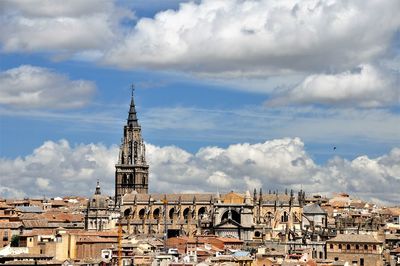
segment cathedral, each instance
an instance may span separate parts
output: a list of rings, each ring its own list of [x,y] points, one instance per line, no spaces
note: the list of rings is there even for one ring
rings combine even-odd
[[[115,197],[111,198],[101,195],[98,183],[95,194],[89,201],[85,221],[86,229],[102,231],[109,230],[119,223],[122,227],[125,234],[137,234],[164,237],[171,237],[181,235],[191,236],[203,234],[212,234],[224,237],[234,237],[243,240],[262,241],[272,239],[290,240],[301,234],[302,209],[305,203],[305,195],[303,191],[298,192],[296,197],[292,191],[281,194],[274,192],[263,193],[262,188],[254,189],[253,194],[248,191],[242,193],[233,191],[226,193],[195,193],[187,194],[149,193],[149,166],[146,161],[145,146],[141,133],[141,127],[138,120],[133,94],[132,94],[127,122],[124,126],[122,142],[120,148],[118,160],[115,166]]]

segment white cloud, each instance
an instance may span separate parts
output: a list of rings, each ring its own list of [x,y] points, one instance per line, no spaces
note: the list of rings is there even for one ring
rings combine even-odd
[[[335,192],[347,192],[366,199],[373,199],[399,204],[397,195],[400,184],[400,148],[394,148],[388,154],[374,158],[360,156],[351,161],[335,156],[324,165],[317,165],[304,149],[304,143],[298,138],[284,138],[253,144],[244,143],[232,145],[226,148],[205,147],[193,155],[175,146],[158,147],[147,143],[148,160],[150,167],[150,191],[155,192],[168,193],[186,191],[208,191],[212,192],[234,190],[238,191],[251,190],[262,186],[264,190],[275,189],[282,191],[287,188],[298,190],[302,187],[309,193],[316,192],[328,193]],[[24,158],[8,159],[0,159],[1,183],[0,195],[4,197],[30,195],[28,196],[57,195],[92,195],[97,178],[101,183],[103,192],[112,196],[114,187],[114,165],[118,151],[118,146],[106,147],[100,144],[77,145],[72,147],[65,139],[58,142],[48,141]],[[33,182],[38,186],[30,186]]]
[[[400,103],[400,91],[396,85],[393,77],[385,74],[372,65],[360,65],[355,71],[348,71],[337,74],[317,74],[308,76],[301,84],[273,99],[267,102],[268,105],[284,105],[289,103],[304,104],[317,104],[338,105],[368,107],[366,108],[386,106]]]
[[[34,196],[53,195],[89,195],[93,193],[97,179],[100,179],[103,187],[106,193],[112,194],[114,177],[114,164],[118,154],[118,148],[114,146],[108,148],[100,144],[77,145],[73,147],[65,140],[61,140],[57,142],[48,141],[33,151],[33,153],[23,158],[19,157],[13,160],[4,158],[0,159],[0,183],[8,186],[8,190],[0,192],[2,196],[14,195],[20,197],[23,195]]]
[[[26,195],[23,191],[19,189],[15,189],[13,188],[7,187],[2,184],[2,185],[0,188],[0,196],[4,198],[22,198]]]
[[[211,186],[212,186],[218,189],[218,188],[229,189],[231,186],[232,188],[232,179],[222,171],[216,171],[210,175],[207,179],[207,183]]]
[[[253,179],[247,176],[245,176],[244,179],[245,182],[248,190],[251,190],[257,188],[262,188],[263,186],[262,182],[260,181],[262,180],[257,179]]]
[[[373,63],[385,59],[394,44],[393,38],[400,27],[400,19],[397,15],[400,5],[397,0],[379,1],[311,0],[299,1],[245,1],[239,0],[217,1],[208,0],[183,3],[175,10],[160,11],[152,18],[144,17],[136,21],[130,9],[137,7],[143,10],[143,2],[124,3],[104,0],[69,1],[61,6],[48,1],[44,3],[38,0],[26,1],[21,0],[11,1],[0,1],[1,14],[0,43],[2,52],[46,52],[55,60],[69,59],[94,62],[129,69],[141,69],[145,68],[169,71],[173,73],[188,73],[205,79],[214,84],[228,84],[229,88],[282,96],[275,99],[274,104],[296,103],[301,104],[334,104],[367,107],[386,106],[398,102],[398,96],[392,99],[394,88],[376,68],[370,67]],[[365,65],[359,77],[371,84],[360,83],[348,90],[348,86],[358,79],[356,74],[345,71],[361,64]],[[177,7],[179,1],[163,1],[157,8]],[[290,91],[290,95],[282,94],[286,89],[291,88],[308,75],[303,83]],[[340,85],[342,89],[330,86],[321,89],[321,82]],[[329,75],[320,73],[334,73]]]
[[[90,81],[80,80],[71,80],[65,75],[52,71],[51,69],[27,65],[23,65],[16,68],[9,69],[0,73],[0,104],[22,108],[49,108],[60,109],[81,107],[86,105],[95,91],[96,87],[94,83]]]
[[[42,190],[49,190],[51,189],[50,185],[50,181],[48,179],[44,178],[38,177],[35,182],[38,187]]]
[[[132,18],[132,14],[126,9],[119,9],[112,1],[102,0],[92,0],[84,1],[74,0],[66,2],[61,5],[51,1],[42,1],[38,0],[26,1],[20,0],[6,1],[0,3],[2,11],[0,15],[0,21],[2,25],[0,29],[0,41],[2,45],[2,50],[6,52],[27,52],[36,51],[73,53],[85,50],[99,50],[103,49],[112,43],[122,30],[119,25],[120,21],[125,18]]]
[[[143,18],[139,20],[133,30],[120,42],[107,53],[105,59],[106,63],[124,68],[136,68],[145,67],[157,69],[169,69],[186,71],[209,75],[244,76],[265,76],[266,74],[314,71],[324,69],[346,69],[371,60],[382,54],[390,45],[391,39],[399,28],[400,19],[397,15],[400,5],[397,0],[383,1],[320,1],[314,0],[300,1],[241,1],[237,0],[225,1],[206,0],[199,3],[182,3],[179,9],[160,12],[153,18]]]

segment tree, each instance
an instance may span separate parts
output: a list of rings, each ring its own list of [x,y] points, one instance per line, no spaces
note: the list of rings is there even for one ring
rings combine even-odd
[[[13,235],[11,241],[11,247],[17,247],[19,246],[20,236],[18,235]]]

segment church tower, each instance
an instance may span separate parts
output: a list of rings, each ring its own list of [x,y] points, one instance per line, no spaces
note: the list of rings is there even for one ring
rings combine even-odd
[[[118,162],[115,166],[116,170],[115,175],[115,203],[120,204],[121,197],[125,194],[134,191],[138,193],[148,193],[148,171],[149,167],[146,162],[145,153],[145,145],[141,135],[141,127],[138,122],[134,101],[133,90],[132,93],[130,107],[127,123],[124,127],[124,132],[119,154]]]

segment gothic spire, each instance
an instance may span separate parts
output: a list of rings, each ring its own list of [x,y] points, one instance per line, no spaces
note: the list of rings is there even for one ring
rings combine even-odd
[[[131,90],[132,88],[131,100],[129,113],[127,121],[128,126],[139,127],[139,125],[136,112],[135,106],[133,93],[134,91],[134,85],[132,84]]]

